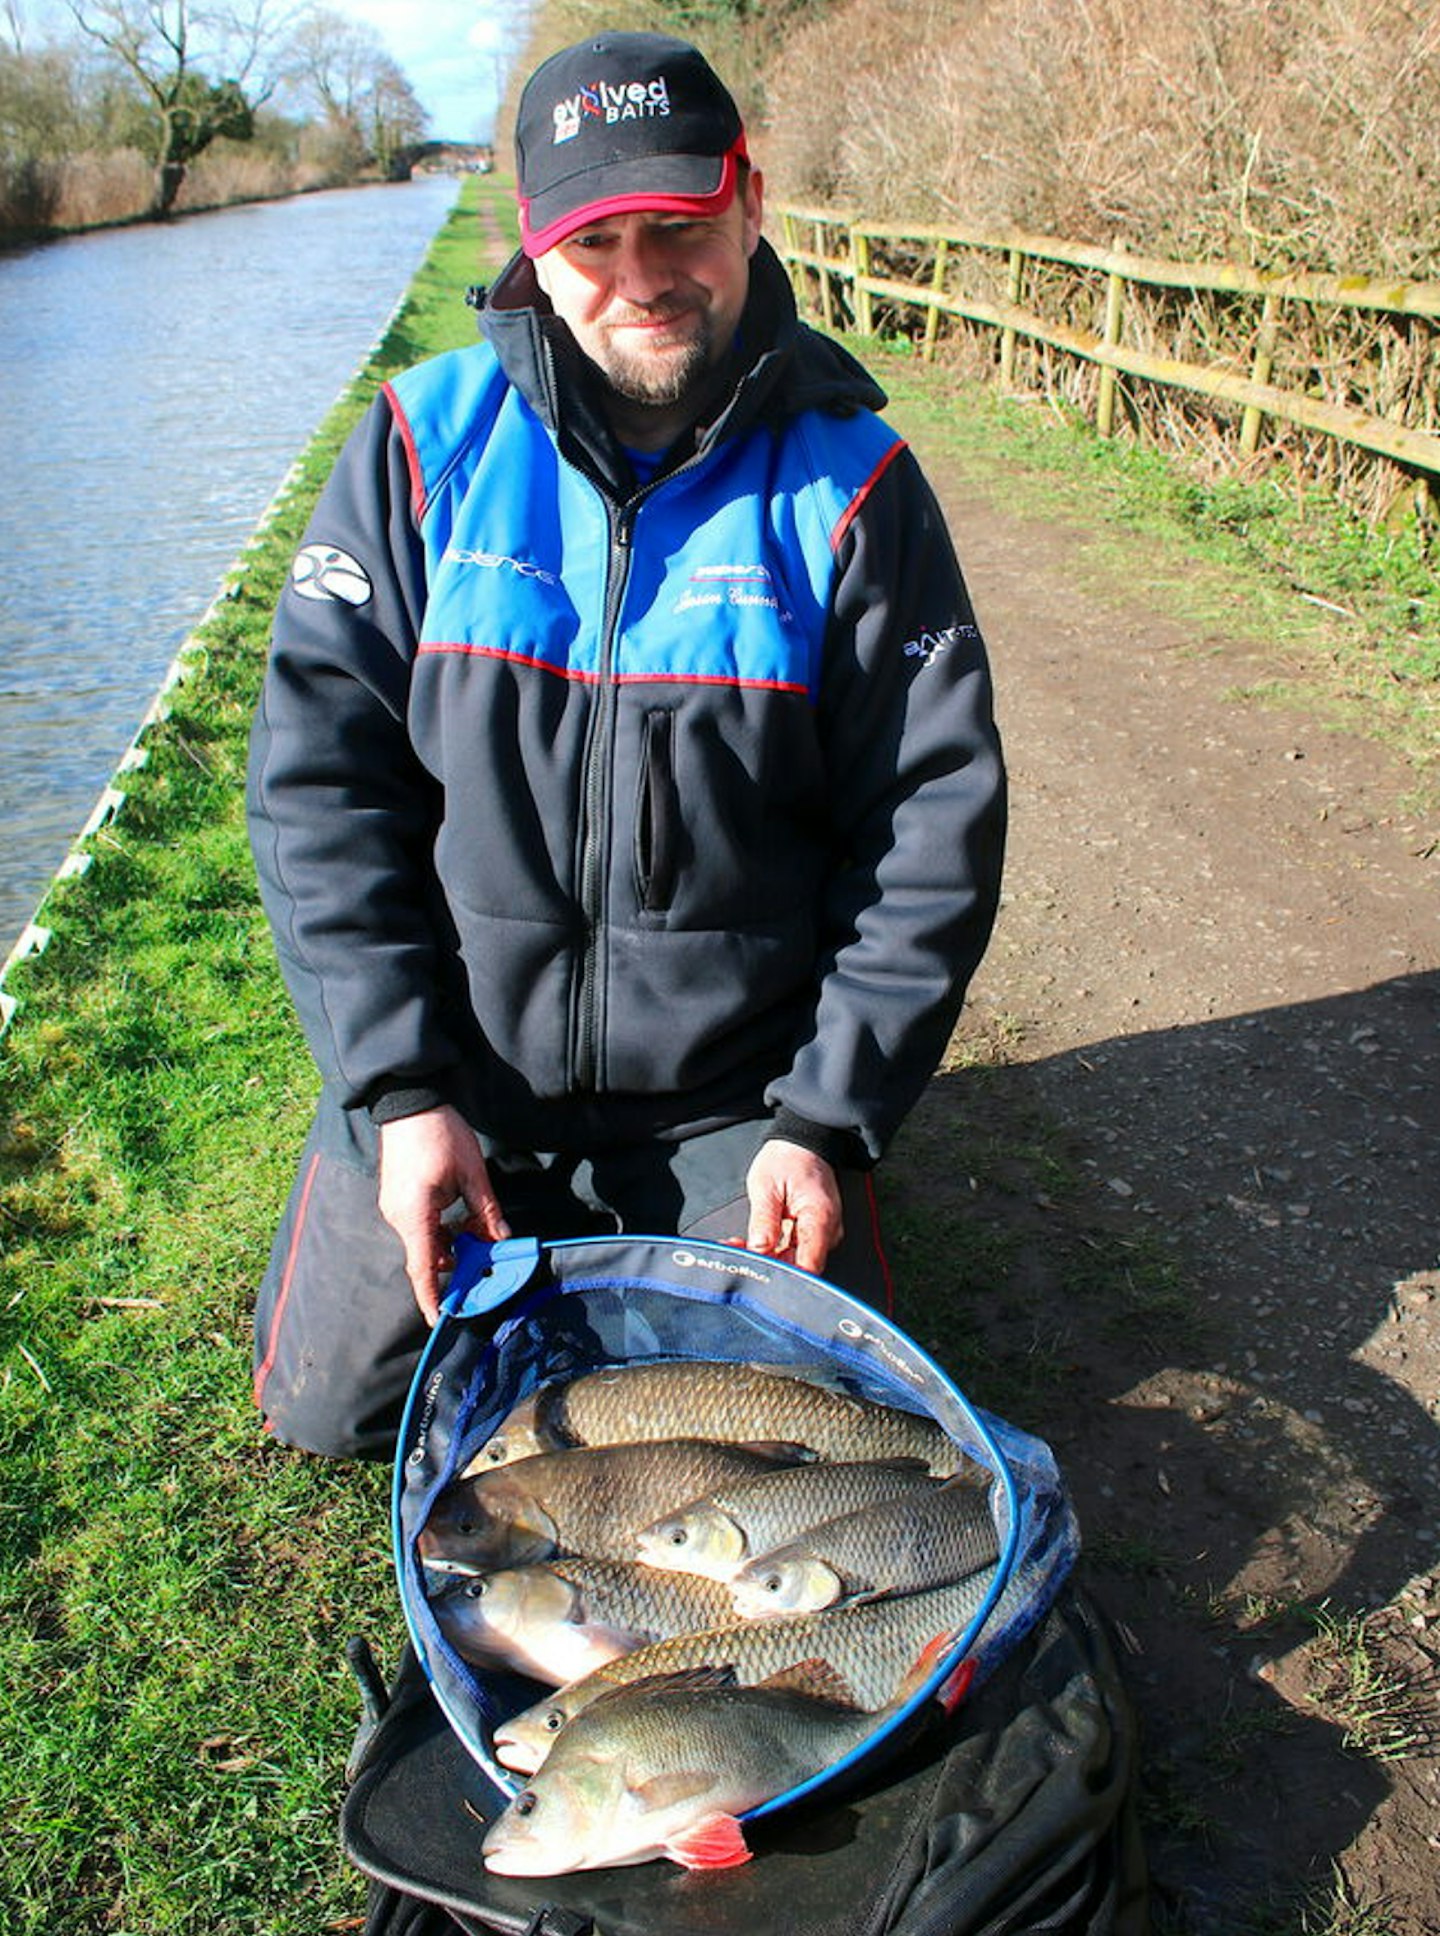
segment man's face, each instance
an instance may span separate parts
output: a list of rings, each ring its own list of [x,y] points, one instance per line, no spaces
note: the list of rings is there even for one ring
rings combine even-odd
[[[748,292],[750,259],[761,235],[761,185],[758,173],[750,172],[744,189],[721,214],[705,217],[642,211],[606,217],[576,232],[535,260],[536,275],[554,310],[620,397],[633,404],[664,408],[682,404],[729,352]]]

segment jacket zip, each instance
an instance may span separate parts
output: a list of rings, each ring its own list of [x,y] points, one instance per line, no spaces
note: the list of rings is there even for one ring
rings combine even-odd
[[[604,974],[604,933],[612,783],[615,686],[612,674],[614,644],[630,571],[635,502],[618,507],[606,498],[610,537],[605,606],[598,662],[596,703],[586,743],[580,830],[580,899],[585,934],[576,1011],[574,1082],[578,1091],[593,1091],[599,1086]]]

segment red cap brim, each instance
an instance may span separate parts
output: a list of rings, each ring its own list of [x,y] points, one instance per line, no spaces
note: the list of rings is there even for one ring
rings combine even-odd
[[[531,225],[529,200],[519,197],[522,249],[531,259],[542,255],[573,234],[610,216],[639,212],[672,213],[706,216],[724,212],[735,196],[739,160],[749,160],[743,135],[723,157],[720,184],[711,194],[667,194],[658,189],[628,188],[608,194],[602,192],[536,230]],[[596,171],[596,186],[602,186],[606,170]]]

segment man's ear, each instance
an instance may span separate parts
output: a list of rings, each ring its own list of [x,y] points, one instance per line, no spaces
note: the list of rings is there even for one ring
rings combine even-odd
[[[762,172],[753,168],[749,172],[745,187],[744,218],[744,243],[747,256],[753,255],[761,237],[763,221],[763,196],[764,184]]]

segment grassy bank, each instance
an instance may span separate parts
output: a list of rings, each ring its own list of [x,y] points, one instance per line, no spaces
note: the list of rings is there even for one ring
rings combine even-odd
[[[195,641],[120,816],[93,838],[89,873],[54,889],[44,909],[50,949],[14,970],[7,985],[22,1005],[0,1051],[0,1597],[8,1643],[0,1660],[0,1703],[7,1717],[0,1806],[6,1825],[0,1923],[9,1936],[216,1931],[312,1936],[357,1908],[357,1879],[335,1852],[339,1775],[358,1711],[342,1652],[348,1634],[364,1630],[392,1662],[402,1635],[387,1555],[386,1473],[328,1469],[260,1441],[249,1399],[249,1303],[306,1118],[312,1080],[257,908],[241,813],[244,749],[277,590],[314,497],[346,432],[384,374],[474,332],[460,295],[480,271],[474,188],[467,189],[366,373],[332,412],[287,492]]]

